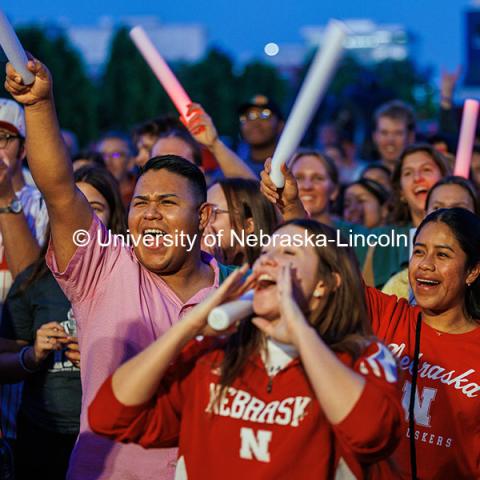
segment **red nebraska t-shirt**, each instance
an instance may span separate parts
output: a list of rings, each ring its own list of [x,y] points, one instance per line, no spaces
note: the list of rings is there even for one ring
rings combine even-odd
[[[415,439],[417,463],[417,475],[419,479],[480,479],[480,327],[470,332],[462,334],[451,334],[439,332],[423,322],[421,328],[420,351],[415,408]],[[375,334],[388,345],[398,360],[405,379],[402,391],[402,403],[404,410],[404,423],[402,441],[394,456],[406,478],[410,475],[410,460],[409,445],[411,433],[408,426],[408,412],[412,375],[416,325],[420,307],[410,306],[406,300],[384,294],[368,286],[366,295]]]
[[[123,406],[114,396],[110,378],[104,383],[89,410],[89,419],[92,430],[124,442],[136,442],[147,448],[180,445],[176,478],[183,479],[302,479],[359,478],[365,478],[368,470],[369,478],[397,478],[384,459],[391,453],[398,443],[402,412],[399,400],[399,385],[395,360],[387,348],[379,343],[372,343],[354,364],[345,354],[339,358],[366,377],[366,385],[361,396],[347,417],[339,424],[331,425],[322,411],[299,360],[293,360],[270,381],[260,356],[256,355],[246,366],[241,377],[235,380],[220,404],[214,401],[219,386],[220,372],[218,366],[224,356],[221,348],[212,348],[210,340],[190,344],[171,368],[155,398],[143,405],[132,407]]]

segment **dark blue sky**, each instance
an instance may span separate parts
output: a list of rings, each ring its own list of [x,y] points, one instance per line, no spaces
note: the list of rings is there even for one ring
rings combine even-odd
[[[100,16],[107,15],[117,17],[128,15],[158,15],[163,22],[192,22],[204,24],[208,28],[209,39],[234,55],[246,50],[261,53],[264,45],[269,42],[282,43],[300,41],[299,30],[302,25],[323,24],[330,18],[368,18],[380,23],[401,23],[419,36],[418,60],[423,64],[431,64],[438,69],[442,66],[451,69],[460,64],[464,64],[464,12],[473,0],[181,0],[177,1],[161,0],[152,1],[118,0],[53,0],[43,1],[23,0],[19,2],[9,1],[3,7],[14,22],[25,22],[40,19],[54,20],[64,16],[76,24],[94,23]]]

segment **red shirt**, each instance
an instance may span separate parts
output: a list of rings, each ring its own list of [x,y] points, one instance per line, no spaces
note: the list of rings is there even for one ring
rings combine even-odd
[[[156,397],[144,405],[128,407],[118,402],[113,393],[110,377],[102,386],[89,410],[89,421],[93,430],[122,442],[134,442],[148,448],[180,445],[177,466],[177,478],[221,480],[248,479],[329,479],[340,473],[351,473],[357,478],[365,478],[368,471],[372,478],[396,478],[387,462],[382,460],[390,454],[398,443],[402,411],[399,401],[399,385],[394,358],[385,346],[373,342],[352,367],[366,377],[366,385],[359,399],[347,417],[337,425],[331,425],[322,411],[299,360],[293,360],[271,380],[259,355],[255,356],[246,366],[240,378],[236,379],[229,389],[220,406],[213,401],[220,379],[218,366],[224,355],[220,347],[211,348],[211,340],[193,341],[182,353],[165,378]],[[349,366],[353,363],[347,355],[338,355]]]
[[[480,360],[480,328],[464,334],[451,334],[439,332],[423,322],[421,328],[420,351],[415,409],[415,439],[417,463],[417,475],[419,479],[469,479],[480,478],[480,375],[477,364]],[[402,392],[402,404],[404,408],[404,421],[402,441],[395,454],[395,459],[407,478],[410,474],[410,466],[408,412],[412,375],[417,317],[421,310],[416,306],[410,306],[406,300],[384,294],[372,288],[367,288],[367,297],[375,334],[388,345],[398,359],[400,367],[406,374]]]

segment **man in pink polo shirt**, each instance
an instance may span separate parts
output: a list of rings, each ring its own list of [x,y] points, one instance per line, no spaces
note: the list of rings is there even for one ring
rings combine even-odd
[[[44,196],[50,218],[52,237],[46,260],[72,305],[77,323],[81,353],[82,405],[86,407],[106,377],[123,362],[143,349],[167,329],[190,308],[202,300],[219,282],[219,268],[214,260],[200,252],[200,237],[210,214],[210,208],[206,203],[205,179],[199,169],[188,161],[176,156],[157,157],[147,163],[136,185],[128,217],[129,231],[137,243],[132,248],[113,241],[105,228],[94,214],[87,200],[75,186],[71,163],[58,126],[49,72],[39,61],[30,61],[28,67],[35,76],[33,84],[25,86],[11,66],[7,67],[7,88],[17,101],[25,105],[29,164],[34,180]],[[81,432],[71,459],[68,478],[74,480],[173,479],[176,449],[143,450],[140,446],[116,444],[93,434],[87,426],[86,408],[82,408]],[[26,367],[33,365],[28,350],[23,357]],[[175,241],[173,247],[166,243],[168,236]]]

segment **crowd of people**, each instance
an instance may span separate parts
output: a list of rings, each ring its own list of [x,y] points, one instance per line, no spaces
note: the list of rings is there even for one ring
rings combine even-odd
[[[480,352],[480,220],[479,216],[480,148],[474,148],[470,179],[453,176],[455,138],[459,136],[451,101],[442,95],[440,131],[430,138],[417,132],[413,108],[397,99],[378,107],[372,136],[379,159],[360,159],[349,135],[328,125],[320,126],[319,144],[299,149],[282,169],[286,185],[278,189],[270,179],[271,160],[286,120],[275,101],[258,94],[237,109],[242,143],[236,152],[221,139],[210,116],[197,102],[190,105],[186,119],[160,116],[135,127],[130,135],[109,131],[88,150],[76,152],[71,132],[62,132],[57,120],[50,72],[38,59],[27,63],[35,81],[27,86],[10,64],[7,68],[5,87],[14,99],[0,99],[0,301],[0,480],[43,478],[51,480],[253,479],[472,479],[480,477],[479,413],[480,377],[475,361]],[[212,309],[236,300],[253,291],[252,313],[220,332],[207,323]]]

